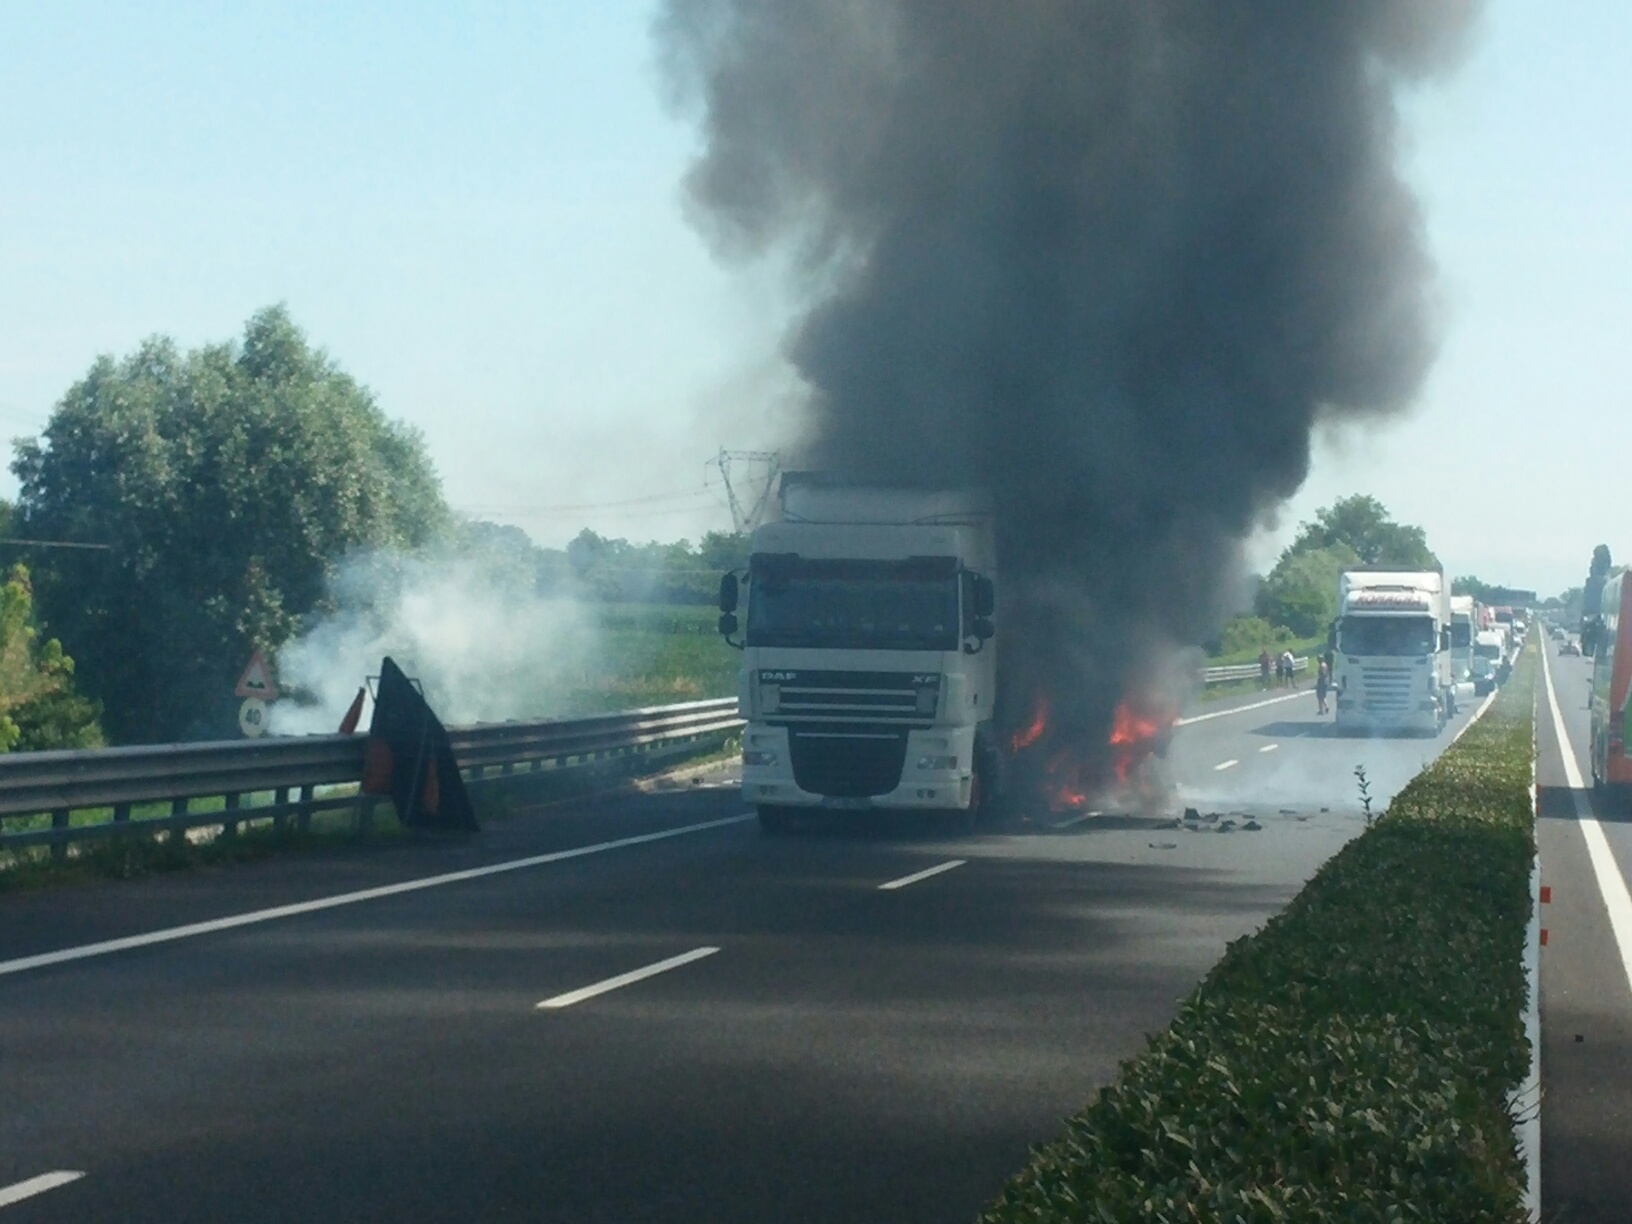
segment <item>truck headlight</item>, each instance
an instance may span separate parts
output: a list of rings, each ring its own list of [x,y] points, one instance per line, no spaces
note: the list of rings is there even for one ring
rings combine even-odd
[[[760,695],[761,699],[760,704],[761,712],[765,714],[773,714],[779,710],[780,700],[780,686],[772,684],[762,686]]]
[[[921,771],[939,771],[952,770],[958,768],[958,757],[954,755],[924,755],[917,759],[917,768]]]
[[[751,749],[747,749],[742,752],[743,766],[774,767],[779,764],[779,755],[774,751]]]

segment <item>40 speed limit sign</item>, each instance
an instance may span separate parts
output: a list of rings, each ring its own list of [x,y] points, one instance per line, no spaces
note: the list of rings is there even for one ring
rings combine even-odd
[[[264,699],[253,697],[244,699],[239,709],[238,720],[242,734],[249,738],[258,738],[267,731],[268,704]]]

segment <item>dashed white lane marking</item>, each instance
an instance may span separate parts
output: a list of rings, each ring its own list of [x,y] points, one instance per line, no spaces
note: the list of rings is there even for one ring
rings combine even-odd
[[[1272,743],[1262,747],[1258,750],[1260,754],[1269,753],[1278,750],[1280,745],[1276,743]]]
[[[1240,763],[1238,759],[1230,759],[1213,766],[1214,772],[1219,772],[1227,770],[1236,766]]]
[[[536,1009],[558,1010],[708,957],[720,951],[719,947],[700,947],[689,952],[538,1002]]]
[[[190,924],[0,962],[0,976],[291,917],[568,860],[729,826],[755,819],[754,814],[743,814],[504,862]]]
[[[0,1189],[0,1207],[9,1206],[24,1200],[71,1183],[84,1177],[84,1172],[61,1170],[46,1173]]]
[[[1544,648],[1542,654],[1544,678],[1555,733],[1562,755],[1565,773],[1577,819],[1585,840],[1596,879],[1610,918],[1612,933],[1617,945],[1628,984],[1632,987],[1632,898],[1600,824],[1592,814],[1583,779],[1561,714]]]
[[[887,891],[895,890],[952,870],[965,864],[968,860],[951,860],[930,868],[881,884],[877,888]]]
[[[1175,719],[1173,726],[1178,727],[1255,710],[1301,697],[1308,698],[1313,696],[1312,690],[1304,690],[1291,693],[1241,706]]]

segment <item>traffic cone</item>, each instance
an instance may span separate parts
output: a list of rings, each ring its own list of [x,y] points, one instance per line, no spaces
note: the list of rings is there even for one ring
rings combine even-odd
[[[357,695],[342,720],[339,729],[339,734],[347,735],[355,733],[360,720],[366,693],[366,686],[359,688]]]

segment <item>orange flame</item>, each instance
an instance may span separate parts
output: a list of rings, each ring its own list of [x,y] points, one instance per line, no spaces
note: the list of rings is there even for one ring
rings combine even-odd
[[[1010,746],[1012,752],[1018,752],[1035,744],[1047,732],[1050,707],[1046,697],[1039,696],[1035,705],[1033,719],[1029,725],[1012,736]]]
[[[1086,752],[1068,744],[1052,748],[1042,764],[1040,781],[1052,810],[1059,811],[1086,807],[1094,794],[1113,779],[1119,784],[1128,784],[1143,761],[1160,750],[1174,720],[1170,715],[1150,712],[1148,702],[1137,698],[1125,700],[1117,705],[1108,742],[1109,760],[1103,752]],[[1013,734],[1008,744],[1015,754],[1040,743],[1050,732],[1050,705],[1046,696],[1038,695],[1030,723]]]

